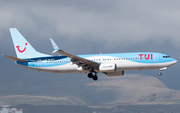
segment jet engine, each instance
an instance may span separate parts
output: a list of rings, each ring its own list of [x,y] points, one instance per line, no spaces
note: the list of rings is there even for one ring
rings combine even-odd
[[[101,63],[99,67],[99,71],[102,72],[107,72],[105,73],[110,72],[115,72],[117,68],[116,64],[114,63]]]

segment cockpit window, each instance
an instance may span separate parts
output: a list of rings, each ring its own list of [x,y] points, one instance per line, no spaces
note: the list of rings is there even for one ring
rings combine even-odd
[[[170,58],[170,56],[163,56],[163,58]]]

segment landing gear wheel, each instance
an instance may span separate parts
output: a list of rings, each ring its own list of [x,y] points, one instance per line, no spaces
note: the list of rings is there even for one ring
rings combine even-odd
[[[98,78],[96,74],[94,77],[93,75],[93,79],[94,81],[98,80]]]
[[[160,72],[157,74],[160,76],[163,74]]]
[[[93,78],[93,74],[91,73],[89,73],[88,76],[89,78]]]

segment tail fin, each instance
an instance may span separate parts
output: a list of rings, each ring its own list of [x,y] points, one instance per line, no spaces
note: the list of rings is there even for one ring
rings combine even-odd
[[[37,52],[31,45],[21,34],[16,28],[10,28],[10,31],[13,42],[17,57],[20,58],[24,59],[29,58],[44,57],[51,56],[49,55]]]

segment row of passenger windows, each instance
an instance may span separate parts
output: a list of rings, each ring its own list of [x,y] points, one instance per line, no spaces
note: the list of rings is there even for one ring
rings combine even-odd
[[[135,57],[131,58],[114,58],[114,60],[132,60],[141,59],[138,57]],[[72,61],[49,61],[46,63],[67,63]],[[101,61],[101,59],[91,59],[93,61]],[[111,61],[113,59],[102,59],[104,61]],[[170,58],[167,56],[163,56],[164,59],[165,57],[168,58],[166,57]],[[141,58],[144,59],[144,58],[145,57]]]
[[[131,58],[114,58],[114,60],[130,60],[141,59],[138,57],[135,57]],[[143,60],[143,57],[142,58]]]
[[[46,62],[49,63],[67,63],[72,61],[52,61],[50,62]]]
[[[114,58],[114,60],[130,60],[141,59],[138,57],[135,57],[131,58]],[[91,59],[93,61],[101,61],[101,59]],[[104,61],[108,61],[113,59],[102,59]],[[144,57],[141,58],[144,59]]]
[[[101,61],[101,59],[90,59],[93,61]],[[103,59],[103,61],[108,61],[112,59],[110,59]]]

